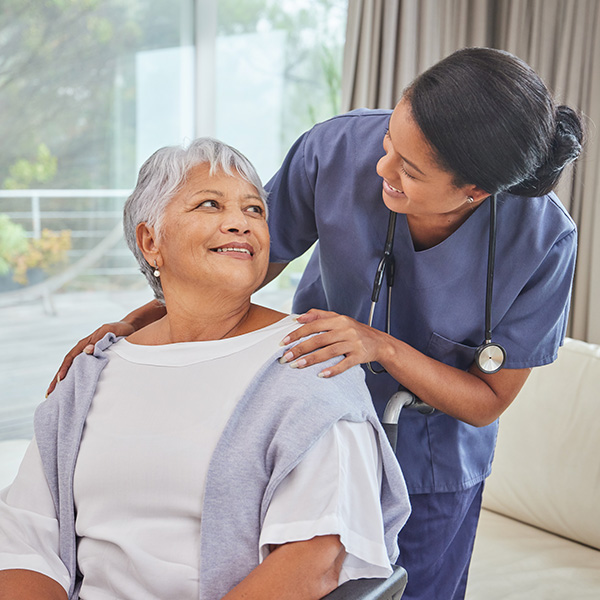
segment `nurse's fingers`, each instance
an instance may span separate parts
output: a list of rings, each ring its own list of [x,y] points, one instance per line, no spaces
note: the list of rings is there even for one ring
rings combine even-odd
[[[317,374],[320,377],[331,377],[340,373],[361,362],[356,357],[356,353],[352,351],[349,344],[342,342],[326,346],[308,354],[304,354],[299,358],[289,363],[289,367],[301,369],[306,367],[324,362],[336,357],[342,357],[342,360],[333,366],[327,367]]]
[[[309,334],[326,330],[331,327],[327,326],[326,320],[342,316],[337,313],[318,309],[311,309],[307,312],[299,315],[294,319],[302,326],[290,334],[282,341],[281,345],[286,345],[302,338]],[[308,324],[312,324],[312,327],[306,328]]]
[[[354,321],[350,318],[337,315],[333,318],[325,318],[303,326],[293,332],[282,341],[286,346],[298,339],[302,340],[297,345],[287,350],[280,362],[291,362],[320,348],[329,348],[329,352],[319,362],[353,351],[359,351],[364,352],[364,347],[361,341],[361,334],[360,329],[353,325]],[[333,344],[345,343],[344,347],[336,347],[337,354],[329,347]]]
[[[368,362],[381,362],[381,352],[389,336],[349,317],[325,311],[312,310],[298,318],[299,322],[308,321],[285,338],[282,343],[286,345],[297,340],[301,340],[297,345],[286,350],[280,362],[289,363],[296,368],[302,368],[319,363],[344,354],[345,358],[332,368],[326,368],[320,375],[324,377],[336,375],[355,365]]]
[[[74,359],[82,352],[89,354],[93,353],[94,345],[110,332],[114,333],[117,337],[129,335],[135,330],[130,324],[123,321],[103,325],[94,332],[81,340],[67,353],[49,386],[46,393],[46,398],[54,390],[58,382],[64,379]]]
[[[296,319],[302,326],[292,332],[282,340],[281,345],[288,345],[310,335],[334,330],[343,331],[351,329],[353,324],[356,323],[353,319],[333,312],[312,309],[303,315],[299,315]]]
[[[353,367],[360,363],[348,356],[334,366],[329,367],[318,373],[318,377],[324,378],[328,378],[336,376]]]
[[[328,311],[320,309],[315,309],[313,308],[306,312],[297,316],[297,321],[301,323],[308,323],[313,321],[317,319],[336,316],[340,316],[339,313],[332,311]]]
[[[310,338],[290,349],[280,359],[280,363],[289,363],[292,368],[301,368],[322,362],[345,354],[352,351],[352,345],[344,340],[339,340],[335,334],[329,333],[322,333]]]

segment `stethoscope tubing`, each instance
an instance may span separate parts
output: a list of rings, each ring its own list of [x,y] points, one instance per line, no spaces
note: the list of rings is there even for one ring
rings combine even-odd
[[[371,298],[371,304],[368,321],[368,326],[372,328],[375,307],[378,301],[383,282],[384,275],[387,283],[386,324],[386,333],[390,335],[391,327],[391,311],[392,291],[394,283],[395,271],[395,259],[393,255],[393,246],[395,235],[395,230],[397,217],[397,213],[390,211],[388,223],[384,253],[378,265],[375,276]],[[374,374],[380,374],[386,372],[385,369],[377,369],[372,366],[371,362],[366,362],[368,369]]]
[[[490,212],[489,233],[485,307],[485,321],[484,342],[476,351],[475,363],[482,372],[489,374],[499,371],[503,366],[506,360],[506,352],[500,344],[492,343],[492,307],[497,229],[497,199],[495,194],[490,196]],[[378,301],[384,278],[386,278],[388,290],[386,308],[386,333],[391,334],[391,311],[392,291],[395,274],[395,262],[393,251],[397,213],[390,211],[384,253],[378,265],[375,276],[371,298],[371,305],[367,324],[372,327],[374,316],[375,307]],[[374,374],[384,373],[385,369],[376,369],[367,361],[367,368]]]
[[[491,322],[493,289],[493,285],[495,266],[496,237],[497,235],[497,205],[496,196],[491,196],[490,209],[490,226],[488,254],[486,289],[485,322],[485,343],[490,343],[492,335],[492,326]]]
[[[492,304],[496,246],[497,230],[497,200],[496,195],[492,195],[490,199],[490,222],[488,256],[486,288],[485,323],[484,343],[477,349],[475,357],[475,363],[478,369],[485,374],[493,374],[499,371],[504,365],[506,361],[506,351],[500,344],[492,342]]]

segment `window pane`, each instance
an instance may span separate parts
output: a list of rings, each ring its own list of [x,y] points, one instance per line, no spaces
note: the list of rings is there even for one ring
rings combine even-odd
[[[285,153],[298,136],[317,122],[338,114],[340,107],[341,87],[340,82],[347,4],[347,0],[296,0],[292,1],[258,0],[243,2],[236,0],[219,1],[216,73],[216,135],[240,148],[256,165],[262,178],[266,180],[276,171]]]
[[[121,237],[122,204],[134,185],[139,166],[157,148],[210,133],[242,150],[256,165],[264,181],[273,174],[294,139],[313,124],[339,112],[340,78],[347,0],[10,0],[3,0],[0,17],[0,193],[0,439],[31,436],[31,415],[68,349],[102,323],[115,321],[151,298],[151,292]],[[262,302],[277,306],[290,297],[303,265],[292,265],[276,283],[258,294]]]
[[[220,0],[216,44],[216,136],[239,148],[251,159],[265,182],[276,172],[285,154],[297,137],[316,123],[339,113],[341,98],[341,74],[348,0],[255,0],[243,2],[236,0]],[[286,300],[285,307],[291,311],[291,297],[310,254],[310,250],[305,256],[291,263],[280,277],[266,287],[262,301],[268,302],[267,294],[271,293],[274,298]]]
[[[194,137],[194,89],[193,0],[4,0],[0,14],[0,134],[4,142],[0,146],[0,364],[0,438],[31,435],[31,412],[43,397],[47,383],[74,342],[104,322],[115,320],[152,297],[133,257],[121,239],[122,204],[135,182],[138,166],[158,147]],[[35,284],[45,280],[49,291],[36,292]]]

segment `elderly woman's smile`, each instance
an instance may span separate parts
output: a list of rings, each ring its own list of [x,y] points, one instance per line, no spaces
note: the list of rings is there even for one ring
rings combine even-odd
[[[219,253],[230,254],[235,258],[244,259],[250,259],[254,254],[254,248],[250,244],[244,243],[239,243],[235,242],[214,249],[212,250]]]

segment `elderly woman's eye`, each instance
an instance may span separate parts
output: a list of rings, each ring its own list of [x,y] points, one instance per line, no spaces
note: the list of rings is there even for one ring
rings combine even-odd
[[[253,212],[259,215],[263,215],[264,213],[264,209],[262,206],[258,205],[253,205],[247,208],[248,211]]]
[[[205,200],[198,205],[198,207],[206,207],[213,208],[218,207],[218,205],[217,201],[213,200]]]

